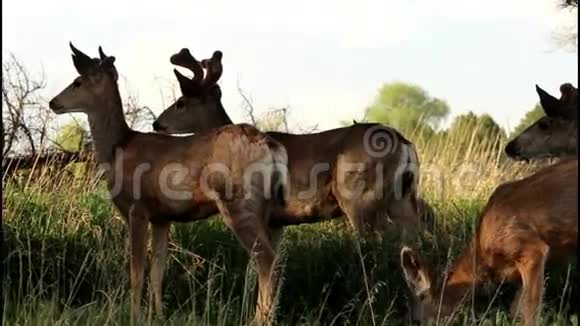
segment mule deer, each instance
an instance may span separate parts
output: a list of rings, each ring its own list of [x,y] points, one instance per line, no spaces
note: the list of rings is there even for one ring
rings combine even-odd
[[[378,238],[379,232],[388,221],[404,226],[405,230],[415,230],[420,224],[417,209],[417,185],[419,174],[419,161],[414,145],[394,129],[375,123],[357,123],[351,126],[310,134],[296,134],[277,132],[265,133],[285,145],[289,158],[289,192],[286,198],[286,206],[275,211],[276,220],[285,225],[317,222],[324,218],[335,218],[345,214],[357,234],[363,234],[368,225]],[[201,132],[233,123],[221,103],[221,90],[217,83],[223,71],[221,51],[215,51],[212,58],[199,61],[192,56],[188,49],[184,49],[170,57],[171,63],[190,70],[194,73],[191,79],[174,70],[183,95],[160,115],[153,125],[156,131],[175,134]]]
[[[448,271],[438,277],[410,247],[404,247],[401,252],[401,264],[406,281],[413,295],[412,313],[413,319],[420,320],[449,316],[459,305],[470,290],[488,280],[521,281],[521,287],[512,306],[512,313],[515,318],[520,312],[525,326],[536,325],[540,314],[544,280],[544,270],[547,259],[560,260],[574,255],[577,247],[578,162],[574,159],[565,159],[521,180],[502,184],[495,190],[481,214],[477,223],[475,234]]]
[[[540,103],[546,115],[538,120],[507,144],[505,150],[506,154],[511,158],[517,160],[523,160],[572,156],[577,155],[578,106],[578,89],[567,83],[560,85],[561,98],[557,99],[536,85],[536,90],[540,98]]]
[[[130,249],[131,321],[139,320],[148,224],[152,226],[152,258],[150,276],[151,288],[150,305],[154,305],[156,314],[162,315],[162,281],[166,258],[170,223],[205,219],[219,211],[228,227],[232,230],[243,247],[256,258],[259,288],[256,318],[260,323],[269,319],[277,278],[272,268],[275,257],[275,245],[280,235],[280,230],[269,227],[269,212],[272,206],[280,204],[286,181],[286,153],[284,147],[250,125],[232,125],[187,137],[174,137],[152,133],[143,133],[130,129],[125,122],[117,83],[118,75],[114,65],[115,57],[105,55],[99,46],[99,59],[93,59],[71,45],[73,63],[80,76],[49,102],[54,113],[83,112],[87,114],[98,162],[108,165],[107,182],[113,201],[128,225]]]

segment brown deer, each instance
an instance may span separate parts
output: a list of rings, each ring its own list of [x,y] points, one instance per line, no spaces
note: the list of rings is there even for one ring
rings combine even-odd
[[[417,185],[419,174],[419,161],[414,145],[394,129],[375,123],[357,123],[351,126],[310,134],[296,134],[277,132],[265,133],[285,146],[289,159],[289,192],[286,197],[286,205],[273,213],[282,225],[319,222],[322,218],[334,218],[346,215],[357,234],[363,234],[368,226],[380,239],[380,231],[387,222],[402,225],[405,230],[415,230],[420,224],[417,209]],[[221,51],[215,51],[212,58],[200,62],[193,57],[187,48],[171,56],[171,63],[190,70],[194,73],[191,79],[174,70],[183,95],[164,111],[153,124],[155,131],[175,134],[207,131],[217,127],[233,124],[221,103],[221,90],[216,82],[223,72]]]
[[[575,254],[577,246],[578,164],[577,159],[565,159],[523,179],[503,184],[495,190],[479,217],[473,238],[464,248],[460,255],[446,272],[437,276],[410,247],[404,247],[401,252],[401,264],[407,284],[412,293],[413,301],[411,311],[414,320],[424,320],[447,317],[457,308],[469,292],[485,281],[492,280],[519,281],[521,286],[512,306],[512,313],[515,318],[520,313],[526,326],[537,325],[541,308],[544,279],[544,270],[547,259],[555,261],[564,259]]]
[[[256,321],[263,322],[268,320],[276,288],[277,277],[272,267],[276,256],[275,247],[281,234],[280,229],[270,227],[270,207],[281,204],[286,180],[286,153],[284,147],[250,125],[232,125],[187,137],[175,137],[153,133],[143,133],[130,129],[125,122],[117,83],[118,75],[114,65],[115,57],[105,55],[99,46],[99,59],[93,59],[71,45],[73,63],[79,75],[72,83],[50,101],[50,107],[56,114],[82,112],[87,114],[98,162],[107,165],[107,184],[114,203],[128,224],[130,249],[131,321],[139,321],[148,225],[152,228],[152,258],[150,276],[151,288],[150,305],[154,305],[156,314],[162,316],[162,281],[167,252],[168,234],[171,223],[205,219],[219,211],[227,225],[250,255],[256,258],[259,288]]]
[[[561,98],[557,99],[536,85],[536,90],[540,98],[540,103],[546,115],[538,120],[507,144],[505,150],[506,154],[511,158],[515,160],[525,160],[547,158],[556,158],[577,155],[578,106],[578,89],[568,83],[560,85]]]

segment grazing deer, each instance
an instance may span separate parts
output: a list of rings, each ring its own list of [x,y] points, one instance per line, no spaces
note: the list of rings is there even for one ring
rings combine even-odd
[[[560,85],[561,98],[557,99],[536,85],[536,90],[540,98],[540,103],[546,115],[538,120],[507,144],[505,150],[506,154],[511,158],[515,160],[523,160],[572,156],[577,155],[578,106],[578,89],[567,83]]]
[[[285,146],[289,159],[289,192],[286,197],[286,205],[273,213],[282,225],[319,222],[322,218],[334,218],[346,215],[356,234],[362,234],[369,225],[375,236],[380,238],[380,231],[388,221],[403,226],[405,230],[415,230],[420,223],[417,210],[417,185],[419,174],[419,161],[414,145],[394,129],[375,123],[357,123],[351,126],[310,134],[296,134],[277,132],[265,133]],[[198,61],[185,48],[170,58],[171,63],[190,70],[194,73],[191,79],[174,70],[183,95],[164,111],[153,124],[155,131],[175,134],[201,132],[233,123],[221,103],[221,90],[217,83],[223,71],[221,51],[215,51],[212,58]]]
[[[575,254],[577,246],[578,164],[577,159],[565,159],[523,179],[500,185],[494,192],[480,215],[474,235],[461,254],[444,274],[436,275],[411,248],[404,247],[401,252],[401,264],[407,284],[413,295],[412,314],[414,320],[422,320],[448,316],[455,310],[470,291],[487,280],[520,281],[521,287],[512,306],[512,313],[515,317],[520,312],[525,326],[537,325],[540,313],[544,281],[544,270],[547,259],[560,260]]]
[[[148,224],[152,227],[152,258],[150,276],[151,288],[150,305],[154,305],[156,314],[162,315],[162,281],[166,258],[170,223],[205,219],[219,211],[228,227],[232,230],[243,247],[256,258],[259,288],[256,318],[260,322],[268,320],[273,300],[277,277],[272,268],[276,256],[275,249],[281,230],[270,227],[270,207],[281,203],[286,181],[286,153],[284,147],[250,125],[232,125],[187,137],[175,137],[153,133],[143,133],[130,129],[125,122],[117,83],[118,75],[114,65],[115,57],[105,55],[99,46],[99,59],[93,59],[71,45],[73,62],[79,76],[49,103],[56,114],[79,112],[87,113],[98,163],[108,165],[107,182],[113,201],[128,225],[130,242],[131,321],[139,320]]]

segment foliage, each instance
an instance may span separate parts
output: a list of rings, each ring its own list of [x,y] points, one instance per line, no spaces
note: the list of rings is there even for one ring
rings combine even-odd
[[[578,6],[578,0],[560,0],[562,8],[577,8]]]
[[[482,146],[492,146],[493,150],[485,152],[495,153],[501,148],[506,136],[502,128],[487,113],[479,116],[470,111],[466,114],[460,115],[455,118],[450,126],[445,132],[445,136],[456,140],[457,150],[466,153],[472,150],[472,148]],[[467,139],[465,135],[472,135]]]
[[[464,136],[469,133],[468,130],[475,130],[474,134],[478,139],[480,143],[486,139],[500,135],[500,137],[504,137],[505,133],[499,125],[495,122],[491,116],[487,114],[483,114],[479,116],[470,111],[466,114],[460,115],[455,118],[448,130],[448,134],[456,134],[460,133]]]
[[[6,274],[3,285],[5,301],[3,323],[13,325],[85,324],[126,325],[128,320],[128,283],[125,241],[127,235],[125,225],[110,203],[103,184],[85,176],[75,177],[63,171],[45,171],[29,182],[10,178],[4,181],[3,224],[6,236],[5,257]],[[288,227],[281,245],[284,255],[284,278],[278,311],[279,325],[409,325],[406,309],[407,291],[399,269],[400,234],[395,230],[386,232],[384,243],[356,242],[343,219],[320,223]],[[244,325],[252,315],[255,298],[255,276],[247,266],[248,258],[231,233],[218,218],[207,221],[173,225],[171,233],[170,251],[164,285],[164,300],[168,325]],[[531,173],[539,166],[513,163],[496,164],[493,158],[500,154],[483,152],[490,146],[478,147],[468,154],[458,150],[456,139],[450,138],[425,139],[417,144],[422,163],[420,192],[433,206],[438,216],[433,237],[410,240],[432,263],[446,265],[449,254],[452,258],[471,234],[475,218],[491,192],[499,183]],[[568,266],[549,269],[545,297],[545,321],[559,324],[572,319],[577,284],[566,282],[579,278],[574,264],[568,274]],[[513,285],[484,289],[476,302],[474,316],[469,303],[455,319],[460,324],[509,325],[507,310],[514,293]],[[473,138],[473,134],[464,134],[462,138]]]
[[[272,131],[289,132],[288,125],[288,111],[285,107],[280,109],[271,109],[259,117],[255,117],[252,112],[251,120],[252,120],[254,125],[259,129],[263,131]]]
[[[557,0],[561,9],[569,14],[569,19],[560,25],[553,33],[553,41],[555,41],[556,45],[565,50],[573,52],[577,52],[578,44],[578,1],[576,0]]]
[[[55,140],[55,144],[60,148],[65,151],[72,152],[77,152],[84,148],[84,144],[85,145],[88,138],[88,133],[85,127],[81,125],[75,121],[71,121],[62,127],[57,135]]]
[[[527,112],[525,116],[521,119],[519,123],[514,129],[510,135],[510,139],[518,135],[535,122],[545,115],[545,114],[540,104],[536,104],[533,109]]]
[[[393,82],[389,83],[385,83],[379,90],[374,102],[367,108],[365,116],[368,121],[373,122],[377,122],[389,125],[405,133],[411,132],[420,126],[424,133],[431,134],[437,129],[440,123],[449,114],[449,108],[447,104],[444,100],[430,96],[425,90],[416,85],[400,82]]]

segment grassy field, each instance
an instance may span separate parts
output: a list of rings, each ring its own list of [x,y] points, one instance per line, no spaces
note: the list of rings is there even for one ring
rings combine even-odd
[[[3,248],[5,273],[3,281],[3,325],[123,325],[128,323],[128,266],[126,258],[126,230],[123,222],[111,205],[104,186],[89,173],[90,178],[75,176],[75,169],[56,172],[42,171],[32,179],[25,176],[3,180],[3,227],[6,244]],[[408,325],[407,293],[399,265],[400,238],[396,230],[387,231],[384,243],[358,242],[353,239],[344,220],[340,219],[317,224],[288,227],[283,241],[284,275],[277,311],[279,325]],[[248,258],[219,218],[215,217],[207,221],[174,225],[171,232],[170,255],[164,283],[165,325],[243,325],[252,317],[255,298],[255,275],[247,265]],[[435,208],[437,217],[434,235],[415,239],[410,244],[418,248],[433,264],[444,265],[455,256],[471,233],[478,212],[496,186],[502,182],[529,174],[539,166],[514,163],[503,158],[499,147],[456,139],[433,139],[426,141],[415,139],[422,163],[421,195]],[[578,325],[572,308],[577,306],[577,269],[574,264],[548,268],[543,322],[550,325]],[[515,290],[512,284],[486,286],[477,294],[475,306],[468,305],[450,324],[456,325],[510,325],[506,312]]]

